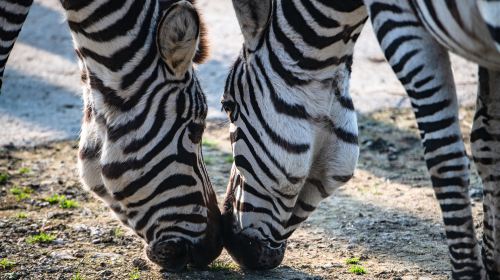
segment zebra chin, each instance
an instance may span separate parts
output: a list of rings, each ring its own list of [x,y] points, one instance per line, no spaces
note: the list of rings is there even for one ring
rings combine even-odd
[[[221,224],[220,213],[218,210],[216,214],[208,217],[207,228],[203,240],[194,243],[187,239],[180,237],[163,238],[150,242],[145,248],[146,255],[150,260],[158,265],[164,270],[171,272],[178,272],[184,270],[188,265],[197,268],[205,268],[217,258],[222,253],[223,243],[221,229]]]
[[[276,244],[271,244],[269,241],[261,240],[246,233],[246,229],[235,233],[232,223],[232,213],[223,213],[224,235],[224,246],[232,258],[244,269],[257,270],[263,270],[272,269],[278,266],[282,263],[285,254],[287,243],[286,241]]]

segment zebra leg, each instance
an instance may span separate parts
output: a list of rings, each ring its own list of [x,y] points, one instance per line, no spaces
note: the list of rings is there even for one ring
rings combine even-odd
[[[487,274],[490,279],[500,279],[500,176],[499,172],[500,168],[500,73],[480,67],[479,74],[479,89],[476,112],[474,119],[473,130],[471,134],[471,143],[475,164],[482,179],[484,190],[483,206],[484,210],[483,240],[482,255]]]
[[[469,163],[460,130],[458,118],[458,107],[455,86],[447,51],[426,31],[416,16],[409,2],[404,0],[394,1],[389,4],[385,1],[365,0],[375,32],[387,59],[409,95],[419,127],[424,148],[425,158],[435,193],[441,207],[452,266],[452,279],[481,279],[483,271],[479,254],[479,246],[475,234],[468,190],[469,178]]]
[[[21,30],[33,1],[34,0],[2,0],[0,3],[0,94],[3,81],[3,75],[8,58],[18,36]]]
[[[85,188],[89,190],[104,202],[115,214],[120,221],[126,225],[128,225],[125,211],[123,210],[118,201],[114,199],[105,187],[101,175],[101,166],[99,160],[100,160],[102,141],[98,129],[96,118],[93,114],[92,106],[90,101],[89,94],[84,93],[84,114],[82,124],[79,147],[78,162],[78,167],[81,179]]]

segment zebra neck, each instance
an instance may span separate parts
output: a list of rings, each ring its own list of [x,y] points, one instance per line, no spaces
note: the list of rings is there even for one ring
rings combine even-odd
[[[119,95],[125,99],[134,95],[151,76],[158,72],[161,65],[155,41],[155,33],[152,29],[156,27],[156,23],[159,13],[158,1],[152,0],[140,1],[129,0],[125,1],[89,1],[82,7],[65,7],[69,25],[73,38],[76,51],[82,63],[83,69],[89,76],[93,88],[100,84],[108,88],[119,92]]]
[[[266,42],[270,63],[277,72],[288,72],[299,79],[296,83],[300,84],[309,80],[324,80],[331,79],[333,69],[340,65],[351,64],[354,44],[359,35],[367,17],[366,10],[360,1],[348,1],[347,5],[344,1],[335,1],[315,0],[311,1],[293,0],[276,1],[273,11],[273,17]]]

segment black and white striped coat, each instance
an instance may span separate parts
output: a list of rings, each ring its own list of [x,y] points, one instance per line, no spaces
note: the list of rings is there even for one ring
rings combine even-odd
[[[358,154],[356,116],[348,91],[354,45],[368,15],[388,61],[410,96],[421,133],[425,157],[437,198],[441,206],[455,279],[500,279],[500,191],[497,172],[500,168],[497,151],[500,115],[497,103],[500,98],[500,54],[499,49],[500,1],[420,1],[396,0],[390,1],[264,0],[232,0],[246,42],[228,77],[222,103],[231,121],[231,137],[235,159],[223,214],[225,243],[230,254],[243,266],[258,268],[274,267],[282,261],[288,236],[307,218],[320,202],[352,177]],[[477,113],[471,138],[474,158],[484,182],[485,195],[484,244],[482,258],[475,235],[468,192],[469,164],[458,123],[458,107],[453,78],[449,63],[448,49],[480,64],[480,87]]]
[[[213,190],[204,165],[201,150],[201,141],[207,109],[206,101],[192,66],[193,61],[200,62],[204,56],[203,25],[191,1],[123,0],[91,1],[63,0],[62,4],[68,21],[82,73],[84,113],[79,151],[79,169],[83,184],[107,204],[121,221],[136,232],[148,244],[146,251],[149,258],[168,270],[179,270],[189,263],[198,266],[207,265],[220,254],[222,247],[220,228],[220,213]],[[0,69],[3,73],[7,58],[31,5],[31,0],[2,0],[0,4]]]

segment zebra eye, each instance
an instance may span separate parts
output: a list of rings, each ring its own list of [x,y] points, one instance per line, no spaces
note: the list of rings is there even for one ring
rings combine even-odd
[[[222,109],[227,113],[233,112],[235,108],[235,102],[231,101],[223,101],[221,102],[222,106]]]

